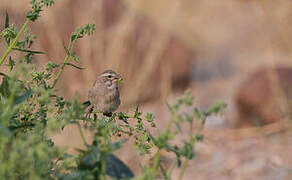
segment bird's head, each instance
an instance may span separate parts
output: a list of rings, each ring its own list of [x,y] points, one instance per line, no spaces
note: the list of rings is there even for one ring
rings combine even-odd
[[[122,80],[122,79],[120,75],[119,74],[112,70],[107,70],[105,71],[98,76],[99,79],[106,84],[109,88],[115,86],[113,87],[117,87],[118,83],[123,81]]]

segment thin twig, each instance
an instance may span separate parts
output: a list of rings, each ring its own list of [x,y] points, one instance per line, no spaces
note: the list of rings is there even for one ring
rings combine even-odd
[[[183,163],[181,171],[180,171],[178,180],[182,180],[183,177],[187,166],[190,159],[191,158],[187,156],[185,159],[185,161]],[[190,139],[189,139],[191,147],[193,147],[196,140],[193,137],[193,120],[190,124],[190,129],[189,133]],[[198,130],[199,132],[203,129],[205,122],[205,121],[206,120],[204,116],[201,120],[201,122],[200,126]]]
[[[68,63],[69,59],[71,56],[75,42],[76,42],[76,40],[75,38],[72,42],[70,41],[69,45],[69,49],[67,53],[66,51],[66,55],[64,59],[64,62],[61,67],[57,74],[52,86],[52,88],[54,88],[61,75],[64,70],[65,65]]]
[[[24,31],[30,21],[30,19],[26,19],[25,23],[24,24],[21,28],[19,32],[18,32],[16,36],[12,42],[13,43],[10,43],[7,49],[4,53],[0,60],[0,66],[2,65],[4,61],[11,51],[15,46],[18,41],[19,38]]]
[[[88,147],[88,143],[87,143],[84,135],[80,124],[79,122],[76,122],[80,135],[85,146]]]

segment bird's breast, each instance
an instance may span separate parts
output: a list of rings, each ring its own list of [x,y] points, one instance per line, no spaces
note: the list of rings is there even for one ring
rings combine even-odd
[[[103,112],[112,112],[116,110],[119,107],[120,103],[120,98],[119,91],[115,89],[107,89],[107,91],[103,91],[102,93],[97,92],[99,91],[91,92],[90,97],[90,99],[96,109]]]

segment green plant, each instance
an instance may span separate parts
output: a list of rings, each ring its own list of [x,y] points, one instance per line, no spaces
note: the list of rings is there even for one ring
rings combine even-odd
[[[164,179],[170,179],[173,169],[177,166],[181,168],[180,179],[182,179],[188,161],[194,157],[194,146],[197,141],[203,140],[203,136],[200,132],[205,122],[206,118],[212,114],[220,112],[227,105],[221,102],[205,112],[199,111],[196,107],[188,113],[181,110],[181,106],[192,107],[194,97],[188,92],[175,103],[168,106],[171,117],[166,129],[161,131],[157,136],[153,136],[147,129],[147,124],[152,128],[156,127],[152,113],[143,114],[137,107],[131,115],[121,112],[115,113],[110,117],[105,117],[101,115],[86,116],[87,112],[86,105],[80,102],[77,95],[70,101],[57,94],[55,87],[65,67],[69,65],[78,69],[83,69],[72,63],[80,60],[73,49],[77,40],[87,35],[91,35],[95,29],[94,24],[89,24],[77,29],[71,36],[68,46],[64,45],[65,55],[64,62],[60,64],[49,62],[41,68],[37,68],[33,61],[34,54],[45,54],[41,51],[31,50],[32,45],[36,37],[30,34],[26,27],[29,23],[37,20],[44,6],[49,6],[53,5],[53,0],[31,0],[31,9],[27,14],[26,22],[19,31],[10,23],[8,14],[6,14],[5,27],[1,34],[8,46],[0,60],[0,67],[9,55],[7,65],[10,71],[8,74],[0,73],[3,78],[0,88],[0,176],[4,179],[106,179],[110,178],[115,179],[157,179],[160,172]],[[135,176],[131,171],[113,152],[122,147],[129,138],[135,138],[134,148],[142,155],[151,153],[151,149],[156,151],[152,164],[142,167],[140,175]],[[86,148],[75,155],[66,154],[66,150],[55,146],[50,137],[54,133],[61,130],[69,124],[76,124],[79,130],[80,135]],[[173,145],[172,141],[181,131],[181,123],[189,123],[189,137],[183,146]],[[161,165],[161,151],[169,151],[176,155],[169,169],[164,169]],[[83,128],[80,126],[85,123],[87,129],[91,130],[94,134],[92,143],[87,142],[83,135]],[[11,51],[19,51],[23,53],[22,58],[16,60],[10,55]],[[127,137],[113,142],[113,137]],[[194,122],[199,122],[201,126],[195,127]],[[18,40],[24,32],[24,40]],[[55,77],[53,71],[58,71]]]

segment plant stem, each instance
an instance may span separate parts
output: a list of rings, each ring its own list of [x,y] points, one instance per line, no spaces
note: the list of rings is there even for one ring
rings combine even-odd
[[[189,161],[189,160],[187,157],[183,163],[182,167],[182,171],[181,169],[178,180],[182,180],[184,173],[186,169],[187,165]]]
[[[155,155],[153,167],[153,168],[156,172],[159,166],[160,160],[160,153],[161,149],[159,148],[156,153]]]
[[[182,168],[180,172],[178,180],[182,180],[184,174],[187,166],[190,159],[190,157],[186,157],[185,161],[183,163]],[[192,147],[193,147],[196,140],[194,139],[190,139],[190,143]],[[190,138],[192,138],[191,136]]]
[[[153,167],[154,170],[157,171],[159,166],[160,160],[160,155],[161,147],[158,147],[158,149],[155,155]],[[166,129],[166,133],[169,134],[170,128],[174,121],[174,118],[171,118],[170,122],[168,124]]]
[[[64,70],[64,68],[67,62],[68,62],[72,52],[74,45],[76,41],[76,39],[71,42],[70,40],[68,52],[66,52],[66,56],[65,57],[64,62],[61,67],[61,68],[58,72],[52,86],[52,88],[54,88],[61,75]]]
[[[84,136],[81,126],[79,122],[76,123],[80,134],[82,140],[85,146],[87,147],[88,145]]]
[[[101,168],[102,172],[102,179],[105,180],[106,178],[106,153],[103,153],[102,160],[102,168],[101,166],[102,170]]]
[[[10,43],[7,49],[4,53],[0,60],[0,66],[1,66],[8,55],[15,46],[18,41],[19,38],[24,31],[30,21],[31,20],[27,18],[24,24],[21,28],[19,32],[17,34],[13,41]]]
[[[153,167],[152,168],[155,172],[157,175],[157,171],[159,167],[160,161],[160,153],[162,148],[165,148],[163,147],[158,147],[158,149],[155,155]],[[171,125],[173,124],[175,120],[174,115],[175,117],[175,113],[173,116],[172,114],[171,120],[169,122],[165,131],[166,131],[167,135],[167,137],[170,132]],[[168,139],[165,140],[168,141]]]
[[[177,159],[173,160],[170,166],[170,167],[167,172],[167,176],[170,177],[174,169],[177,164]]]
[[[12,112],[13,110],[12,106],[15,98],[15,90],[12,91],[7,103],[5,108],[1,115],[1,118],[6,119],[10,119],[11,117],[9,117],[9,113],[12,117],[11,110]],[[2,121],[6,123],[5,124],[1,124],[2,126],[3,127],[7,127],[8,125],[8,121]]]
[[[186,157],[185,161],[183,163],[181,171],[180,171],[178,180],[182,180],[184,174],[187,166],[190,159],[189,157]],[[191,147],[193,147],[196,140],[194,139],[192,133],[193,135],[193,120],[190,124],[190,129],[189,134],[190,138],[189,142],[190,140]],[[203,129],[204,124],[202,122],[199,128],[199,131],[201,131],[202,127]]]
[[[168,134],[169,132],[171,127],[175,120],[174,116],[177,116],[175,115],[176,114],[172,115],[171,119],[167,126],[166,131]]]

